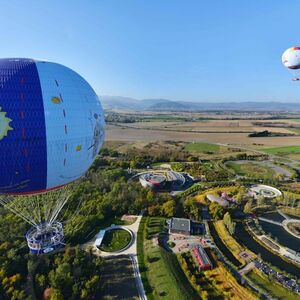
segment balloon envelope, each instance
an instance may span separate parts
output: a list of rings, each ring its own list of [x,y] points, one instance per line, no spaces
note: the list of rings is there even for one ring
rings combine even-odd
[[[0,59],[0,193],[9,194],[28,194],[47,191],[67,184],[81,177],[89,168],[102,146],[104,138],[104,114],[99,100],[96,94],[89,84],[79,74],[60,64],[29,59]]]
[[[291,47],[284,52],[282,56],[282,62],[284,65],[286,67],[290,69],[300,69],[300,47]]]

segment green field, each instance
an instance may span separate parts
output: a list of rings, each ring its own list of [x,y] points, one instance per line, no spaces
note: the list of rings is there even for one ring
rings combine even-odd
[[[101,245],[100,250],[108,252],[111,252],[118,251],[124,248],[129,244],[131,240],[131,236],[129,232],[125,230],[121,229],[115,229],[109,231],[105,233],[102,244]]]
[[[231,169],[237,174],[243,176],[253,177],[258,178],[256,177],[267,178],[271,178],[275,175],[275,171],[274,171],[270,168],[266,166],[248,162],[247,164],[246,162],[243,164],[238,164],[234,162],[230,162],[226,163],[226,166]]]
[[[262,149],[261,150],[269,154],[273,154],[290,153],[300,153],[300,146],[287,146],[285,147],[278,147]]]
[[[277,299],[289,300],[293,300],[300,299],[296,296],[298,295],[293,294],[283,287],[282,288],[279,284],[273,283],[266,277],[264,276],[260,276],[252,270],[251,272],[247,274],[247,277],[251,279],[255,284],[267,292],[273,297]]]
[[[220,151],[222,147],[218,145],[207,143],[190,143],[185,146],[185,150],[193,152],[199,152],[208,153],[208,152],[212,153],[216,153],[220,152]]]
[[[300,128],[298,127],[296,128],[288,128],[288,130],[292,133],[300,134]]]
[[[146,284],[146,291],[148,299],[194,299],[198,298],[196,293],[190,285],[186,277],[180,267],[176,257],[173,253],[167,251],[156,243],[156,235],[163,231],[165,220],[164,218],[154,217],[148,217],[144,232],[146,233],[143,241],[138,239],[138,248],[143,250],[143,253],[139,253],[139,263],[142,267],[142,279],[145,274],[146,276],[146,282],[143,280],[144,285]]]

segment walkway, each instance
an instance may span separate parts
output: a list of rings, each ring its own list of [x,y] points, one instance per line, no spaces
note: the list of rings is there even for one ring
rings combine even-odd
[[[274,224],[276,225],[283,226],[282,222],[280,222],[269,219],[262,217],[258,217],[259,220]]]
[[[277,208],[277,212],[283,217],[288,220],[288,219],[292,219],[290,217],[278,209]]]
[[[250,271],[255,267],[255,263],[252,261],[245,266],[245,267],[240,270],[239,269],[239,274],[242,276],[249,272]]]

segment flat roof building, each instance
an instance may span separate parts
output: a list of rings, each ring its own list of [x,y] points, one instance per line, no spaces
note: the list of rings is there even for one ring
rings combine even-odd
[[[190,235],[191,233],[191,220],[183,218],[172,218],[169,225],[169,233],[181,234],[186,235]]]

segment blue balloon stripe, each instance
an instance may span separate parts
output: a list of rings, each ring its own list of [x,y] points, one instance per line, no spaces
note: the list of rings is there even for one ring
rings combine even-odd
[[[41,88],[37,69],[34,61],[25,59],[15,60],[0,59],[0,105],[1,109],[0,113],[3,124],[7,123],[6,117],[10,119],[9,125],[12,129],[7,131],[7,136],[0,135],[0,147],[1,151],[0,160],[0,192],[26,193],[35,190],[40,190],[45,189],[46,185],[47,163],[47,158],[46,137],[44,111]]]
[[[89,84],[79,75],[70,69],[58,64],[27,59],[0,59],[0,193],[15,194],[29,194],[44,191],[65,185],[81,177],[93,162],[103,143],[104,137],[104,114],[99,99]]]

